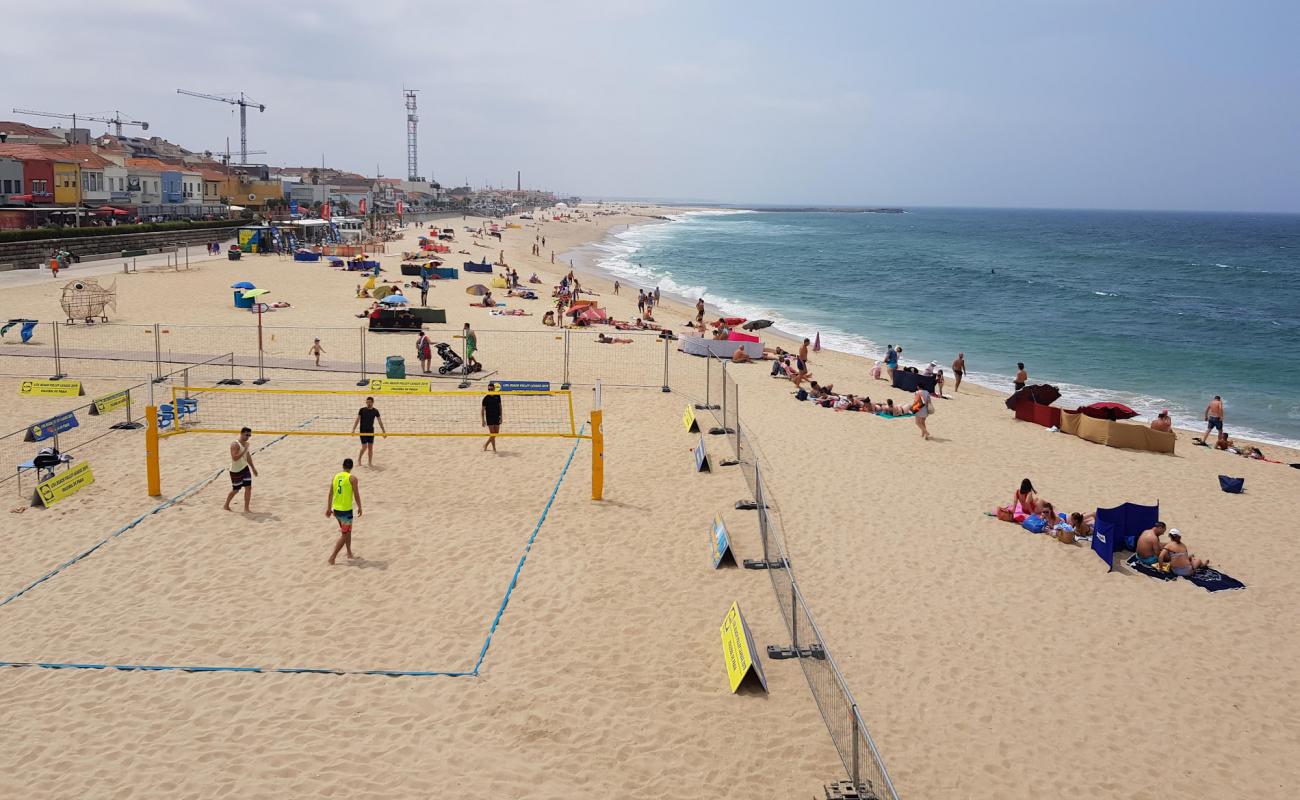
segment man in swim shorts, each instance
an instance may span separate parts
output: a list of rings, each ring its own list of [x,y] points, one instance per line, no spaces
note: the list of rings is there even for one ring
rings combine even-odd
[[[354,462],[350,459],[344,459],[343,470],[333,476],[327,498],[326,517],[334,517],[339,524],[340,535],[328,560],[329,565],[335,565],[337,554],[344,549],[349,560],[356,559],[351,547],[351,540],[354,510],[357,517],[363,513],[358,478],[350,473]]]
[[[354,422],[352,432],[356,433],[359,425],[361,434],[360,438],[361,448],[357,460],[358,464],[363,457],[368,455],[368,466],[373,466],[374,425],[378,420],[381,432],[386,435],[386,430],[379,411],[374,405],[374,397],[366,397],[365,406],[359,409],[358,414]]]
[[[229,472],[232,488],[224,504],[224,509],[230,511],[230,503],[242,488],[244,492],[244,512],[250,512],[252,478],[258,474],[249,449],[249,441],[251,437],[251,429],[243,426],[237,441],[230,443],[229,452],[231,461]]]
[[[1016,391],[1023,389],[1027,383],[1028,377],[1024,362],[1018,362],[1017,366],[1018,370],[1014,379],[1014,387]]]
[[[1152,528],[1145,531],[1137,538],[1136,552],[1140,562],[1147,566],[1155,566],[1158,562],[1160,553],[1164,547],[1159,538],[1166,532],[1166,524],[1161,521],[1157,521]]]
[[[954,391],[955,394],[959,389],[963,375],[966,370],[966,366],[964,360],[964,353],[960,353],[951,365],[955,376]]]
[[[1215,395],[1212,401],[1208,404],[1204,414],[1204,418],[1207,422],[1207,429],[1204,438],[1208,443],[1211,431],[1216,430],[1223,432],[1224,410],[1223,402],[1220,395]]]

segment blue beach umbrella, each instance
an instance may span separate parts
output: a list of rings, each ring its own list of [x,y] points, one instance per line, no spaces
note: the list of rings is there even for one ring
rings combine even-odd
[[[231,288],[236,289],[244,289],[244,290],[256,288],[254,284],[250,282],[246,281],[239,281],[231,286]]]
[[[409,303],[408,299],[402,295],[390,294],[382,299],[380,302],[386,305],[404,305]]]

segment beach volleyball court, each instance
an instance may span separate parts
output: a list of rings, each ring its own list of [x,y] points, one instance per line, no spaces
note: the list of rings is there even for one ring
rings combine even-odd
[[[254,480],[252,514],[224,511],[228,436],[184,436],[167,437],[162,444],[164,496],[182,498],[112,537],[141,514],[115,516],[115,494],[138,491],[137,485],[97,488],[104,497],[63,510],[65,524],[97,532],[86,541],[109,540],[71,564],[66,562],[83,550],[43,559],[63,566],[46,581],[38,574],[1,588],[0,599],[27,590],[1,608],[0,662],[304,671],[475,674],[529,548],[542,529],[546,512],[569,492],[584,503],[587,487],[564,472],[589,444],[570,438],[501,439],[499,454],[483,453],[480,438],[379,438],[374,468],[357,467],[364,512],[354,527],[355,562],[325,565],[339,527],[323,513],[330,476],[359,449],[355,437],[256,436],[252,440],[259,476]]]

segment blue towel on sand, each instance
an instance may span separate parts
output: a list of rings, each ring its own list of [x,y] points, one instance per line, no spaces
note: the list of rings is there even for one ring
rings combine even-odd
[[[1215,569],[1208,568],[1195,572],[1191,577],[1183,578],[1211,592],[1242,589],[1246,588],[1244,583]],[[1153,578],[1168,581],[1175,580],[1181,577],[1170,573],[1164,572],[1156,568],[1142,564],[1135,553],[1126,561],[1126,565],[1135,571]]]
[[[913,417],[915,413],[909,412],[901,416],[897,416],[888,414],[883,412],[876,412],[876,416],[888,419],[897,419]]]

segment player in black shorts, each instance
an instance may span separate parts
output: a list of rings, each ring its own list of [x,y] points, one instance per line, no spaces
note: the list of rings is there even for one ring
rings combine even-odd
[[[361,463],[362,457],[368,455],[367,466],[373,466],[373,447],[375,427],[375,422],[379,423],[381,433],[386,434],[379,410],[374,406],[374,397],[366,397],[365,406],[359,409],[358,414],[353,426],[352,432],[356,433],[359,427],[361,435],[360,437],[361,449],[357,459],[357,465]]]
[[[501,395],[496,393],[496,382],[488,382],[488,394],[484,396],[481,406],[481,417],[482,425],[488,428],[490,435],[482,448],[485,452],[490,445],[493,451],[496,452],[496,446],[495,442],[502,420],[502,406]]]

